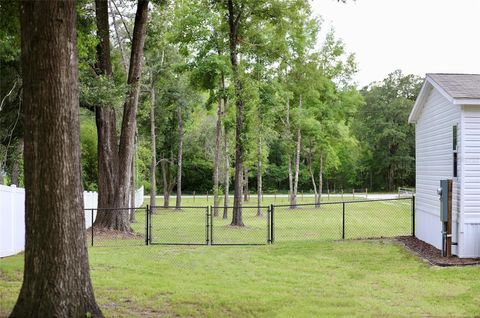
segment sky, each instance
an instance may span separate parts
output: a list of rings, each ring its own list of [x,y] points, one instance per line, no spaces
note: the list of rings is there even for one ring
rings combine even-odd
[[[314,14],[323,18],[321,36],[333,26],[337,37],[342,39],[346,46],[348,52],[355,53],[359,71],[355,78],[359,88],[374,81],[380,81],[396,69],[400,69],[406,74],[415,74],[423,77],[427,73],[480,73],[480,0],[347,0],[346,5],[335,0],[310,0]]]

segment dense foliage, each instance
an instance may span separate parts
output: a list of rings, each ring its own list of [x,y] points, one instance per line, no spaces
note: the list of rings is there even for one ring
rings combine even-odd
[[[176,190],[179,138],[183,143],[182,188],[184,193],[213,191],[214,183],[215,153],[218,151],[220,192],[225,191],[226,177],[234,178],[236,103],[241,97],[244,108],[244,124],[242,134],[244,174],[248,176],[248,187],[256,189],[259,172],[263,177],[263,191],[268,192],[288,192],[291,187],[290,177],[295,176],[295,160],[298,155],[298,191],[319,191],[362,188],[389,192],[399,186],[414,186],[414,129],[406,120],[419,90],[420,78],[397,71],[358,91],[352,78],[356,71],[355,56],[346,52],[345,44],[336,38],[333,30],[324,31],[319,21],[313,17],[307,1],[244,1],[233,8],[241,12],[237,37],[238,51],[238,70],[232,71],[229,50],[229,38],[226,1],[191,0],[187,1],[154,3],[148,25],[143,67],[142,85],[138,115],[135,163],[137,184],[150,188],[151,159],[150,108],[155,108],[157,182],[160,192]],[[112,104],[120,116],[126,93],[125,80],[128,68],[128,52],[133,23],[132,5],[128,2],[110,6],[111,22],[113,78],[96,75],[93,71],[96,57],[95,10],[93,1],[83,0],[78,3],[78,39],[81,103],[81,140],[83,183],[86,190],[97,190],[97,143],[94,108]],[[0,6],[0,151],[0,173],[7,175],[4,181],[22,183],[22,138],[23,134],[19,50],[19,27],[16,3],[12,1]],[[216,126],[220,116],[221,146],[216,145]],[[234,88],[239,82],[241,86],[240,92]],[[225,170],[224,161],[231,168]],[[152,103],[152,90],[156,97]],[[179,121],[183,127],[179,134]]]

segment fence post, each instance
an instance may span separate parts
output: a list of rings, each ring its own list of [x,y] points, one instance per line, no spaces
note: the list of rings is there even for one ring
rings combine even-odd
[[[206,210],[206,228],[205,232],[206,238],[206,245],[209,245],[209,208],[207,205]]]
[[[207,189],[207,193],[206,197],[207,203],[209,199],[209,192]]]
[[[411,203],[412,217],[412,236],[415,237],[415,195],[414,196],[413,194]]]
[[[213,245],[214,240],[213,239],[213,228],[214,224],[213,223],[213,219],[212,206],[210,206],[210,245]]]
[[[272,245],[274,242],[274,206],[272,203],[271,208],[271,216],[270,220],[271,222],[270,227],[271,233],[270,237],[271,243]]]
[[[342,202],[342,238],[344,241],[345,237],[345,202]]]
[[[352,189],[353,198],[355,198],[355,189]]]
[[[195,191],[193,191],[193,202],[195,202]]]
[[[368,188],[365,189],[366,193],[366,199],[368,199]]]
[[[92,208],[91,213],[91,221],[92,219],[91,224],[91,245],[93,248],[94,242],[94,223],[93,218],[94,214],[94,210]]]
[[[270,205],[267,209],[267,244],[271,244],[270,235],[270,218],[271,208]]]
[[[149,206],[147,203],[146,207],[146,211],[145,209],[146,214],[145,217],[146,221],[145,232],[145,245],[149,246]]]

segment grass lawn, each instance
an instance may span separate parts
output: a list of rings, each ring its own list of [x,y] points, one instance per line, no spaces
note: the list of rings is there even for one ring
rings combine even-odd
[[[356,317],[376,316],[389,317],[478,317],[480,313],[480,267],[448,268],[430,267],[409,254],[399,245],[389,240],[348,241],[304,241],[282,242],[272,245],[248,247],[228,246],[207,247],[135,246],[118,248],[112,247],[97,247],[89,248],[92,277],[97,300],[106,315],[112,317],[158,316],[177,317],[314,317],[333,316]],[[23,255],[0,259],[0,316],[5,315],[12,309],[21,284]]]

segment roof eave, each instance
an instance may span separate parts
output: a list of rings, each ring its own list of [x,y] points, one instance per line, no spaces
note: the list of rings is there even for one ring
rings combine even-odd
[[[475,99],[471,98],[456,98],[454,99],[453,100],[453,104],[458,105],[480,105],[480,99],[476,98]]]

